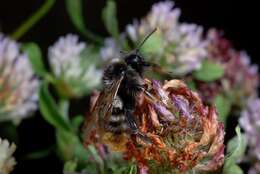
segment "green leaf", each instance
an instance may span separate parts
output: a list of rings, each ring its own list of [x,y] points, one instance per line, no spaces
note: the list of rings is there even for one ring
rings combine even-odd
[[[56,139],[57,143],[58,151],[57,151],[60,158],[65,161],[71,160],[75,159],[75,149],[78,145],[78,141],[77,137],[74,133],[66,131],[62,131],[58,129],[57,131],[56,129]],[[83,155],[85,154],[83,153],[82,153]]]
[[[71,132],[67,132],[58,130],[56,132],[56,137],[59,155],[64,161],[73,160],[77,160],[77,164],[79,165],[81,163],[85,164],[90,161],[88,161],[91,155],[89,151],[83,146],[82,142],[81,142],[76,134]]]
[[[66,99],[60,99],[58,103],[59,109],[61,111],[62,115],[65,120],[69,120],[69,101]]]
[[[246,138],[244,134],[241,134],[239,125],[235,129],[237,136],[232,138],[228,143],[227,147],[227,151],[228,155],[230,152],[230,155],[227,159],[226,157],[226,161],[228,161],[230,160],[235,162],[240,159],[241,159],[245,152],[247,143],[246,142]]]
[[[114,38],[119,39],[119,34],[117,18],[116,4],[114,0],[108,0],[105,7],[102,12],[102,17],[105,26],[108,31]]]
[[[224,74],[224,68],[220,65],[212,62],[208,60],[204,60],[202,63],[202,67],[198,70],[194,71],[193,74],[194,75],[196,79],[203,81],[208,82],[212,81],[217,80],[223,76]]]
[[[137,174],[137,166],[135,165],[131,165],[129,170],[128,174]]]
[[[64,173],[68,173],[69,171],[69,173],[76,172],[77,164],[77,162],[73,160],[69,160],[71,161],[67,161],[64,165],[63,171]]]
[[[80,0],[66,0],[66,5],[67,11],[71,20],[72,20],[73,24],[77,27],[79,31],[84,33],[85,29],[85,26],[83,17],[82,6],[82,1]]]
[[[223,170],[223,174],[243,174],[244,173],[242,169],[237,165],[235,164],[230,165],[228,168],[224,168]]]
[[[75,131],[77,132],[80,126],[83,122],[84,121],[84,117],[82,115],[78,115],[74,117],[73,116],[71,123]]]
[[[22,51],[24,51],[28,56],[33,69],[36,74],[40,76],[44,76],[47,72],[47,70],[46,70],[42,59],[42,55],[41,51],[39,47],[36,43],[34,43],[30,42],[32,43],[27,43],[22,45]]]
[[[196,91],[197,90],[196,85],[194,81],[187,81],[186,83],[189,88],[190,89]]]
[[[79,160],[79,162],[83,163],[83,164],[85,167],[88,166],[88,170],[86,170],[90,173],[102,173],[100,174],[106,173],[105,171],[103,159],[100,156],[95,147],[91,145],[86,148],[84,148],[82,144],[78,139],[78,143],[75,145],[75,158]],[[94,172],[98,169],[99,172]],[[90,158],[94,160],[92,161],[88,160],[91,159]]]
[[[217,111],[218,111],[220,120],[226,125],[226,123],[227,117],[230,112],[231,108],[231,101],[226,97],[220,94],[221,95],[216,96],[216,98],[214,100],[214,104],[216,105]]]
[[[79,165],[94,162],[88,160],[93,157],[96,162],[102,162],[101,156],[100,158],[97,152],[96,152],[94,147],[86,149],[83,145],[79,138],[76,134],[72,132],[68,132],[59,130],[56,131],[56,136],[58,151],[59,156],[65,161],[72,160],[77,160],[77,164]]]
[[[79,31],[83,34],[89,39],[97,43],[102,44],[102,39],[98,36],[89,31],[85,26],[83,15],[82,6],[82,0],[66,0],[66,8],[70,18],[72,22]]]
[[[233,138],[228,142],[227,149],[227,157],[225,158],[225,162],[223,171],[227,174],[230,173],[231,169],[235,170],[239,170],[238,167],[234,166],[235,164],[236,166],[237,161],[241,159],[245,152],[246,148],[247,145],[245,136],[240,132],[240,128],[238,125],[235,130],[237,135],[237,136]]]
[[[95,147],[91,145],[89,147],[88,145],[88,150],[94,159],[100,166],[100,169],[101,167],[103,171],[104,167],[104,164],[102,159],[98,153]]]
[[[161,49],[161,46],[163,42],[162,38],[159,34],[155,33],[149,37],[141,48],[141,52],[144,54],[148,55],[152,54],[156,54],[160,53]]]
[[[60,129],[64,131],[71,131],[71,128],[69,124],[64,118],[60,112],[54,100],[48,90],[48,85],[46,82],[41,85],[39,93],[39,102],[40,110],[45,120],[55,127],[55,128]]]

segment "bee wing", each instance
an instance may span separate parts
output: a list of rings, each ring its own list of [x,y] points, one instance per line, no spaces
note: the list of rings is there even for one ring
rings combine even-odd
[[[160,102],[156,97],[147,90],[145,88],[141,87],[140,88],[142,89],[144,96],[146,99],[147,100],[154,104],[158,103],[159,102]]]
[[[159,99],[153,94],[149,92],[149,91],[144,88],[142,88],[144,95],[145,99],[149,101],[150,103],[155,104],[159,104],[163,105],[168,108],[172,108],[173,107],[171,103],[167,102],[164,102]]]
[[[101,126],[103,128],[108,121],[111,115],[113,107],[112,108],[112,104],[116,96],[122,80],[123,79],[123,75],[122,77],[118,79],[113,81],[109,87],[105,88],[97,102],[96,106],[95,107],[93,113],[98,115],[99,121],[99,126]]]
[[[92,111],[90,116],[86,118],[84,126],[84,134],[85,140],[89,140],[93,134],[93,130],[94,131],[98,129],[103,129],[108,120],[111,115],[113,107],[112,106],[113,100],[114,100],[116,96],[122,80],[123,78],[123,76],[122,75],[119,79],[112,81],[111,85],[108,87],[104,88],[104,89],[99,96]]]

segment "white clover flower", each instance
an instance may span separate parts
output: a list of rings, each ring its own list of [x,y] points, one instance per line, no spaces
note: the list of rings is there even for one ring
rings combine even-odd
[[[52,69],[53,70],[55,75],[57,76],[61,76],[71,63],[72,64],[79,63],[80,61],[80,54],[86,46],[85,43],[81,42],[79,44],[78,39],[78,37],[74,35],[70,34],[67,35],[67,36],[59,38],[59,39],[54,45],[49,48],[49,58]]]
[[[161,2],[154,4],[150,13],[141,21],[139,26],[135,27],[137,30],[141,38],[145,37],[152,29],[157,28],[160,30],[155,33],[155,37],[160,37],[161,43],[158,43],[157,47],[161,49],[155,49],[159,52],[154,52],[154,56],[152,55],[156,61],[163,65],[170,66],[173,70],[176,75],[184,75],[192,71],[200,68],[202,60],[207,56],[206,47],[206,43],[202,39],[203,30],[200,26],[193,24],[184,24],[179,22],[180,10],[177,8],[173,8],[175,3],[168,1],[165,2]]]
[[[139,44],[151,31],[157,28],[157,30],[146,42],[141,49],[142,52],[147,60],[152,61],[159,64],[165,68],[170,70],[176,75],[186,75],[192,71],[200,68],[202,61],[207,55],[206,44],[202,37],[203,33],[203,29],[199,26],[194,24],[185,24],[179,22],[180,9],[174,8],[174,3],[170,1],[166,1],[164,2],[160,2],[153,5],[151,10],[145,18],[141,19],[141,22],[136,21],[132,24],[127,25],[126,30],[126,34],[130,40],[134,43],[135,46]],[[101,57],[112,58],[119,54],[120,46],[116,45],[115,41],[109,38],[109,42],[106,42],[104,46],[101,50]],[[112,54],[114,56],[109,56]]]
[[[148,27],[155,28],[159,28],[165,32],[171,32],[171,30],[179,24],[179,17],[181,13],[181,10],[178,8],[173,8],[174,6],[174,2],[168,1],[164,1],[166,2],[160,2],[153,5],[151,11],[147,16],[147,21],[141,21],[145,23],[147,22]]]
[[[107,61],[115,58],[119,58],[120,56],[120,48],[117,44],[115,40],[112,38],[106,38],[104,42],[104,46],[102,47],[100,51],[100,55],[102,59],[102,60]]]
[[[247,108],[243,111],[242,112],[239,121],[240,124],[244,130],[246,135],[249,148],[246,156],[247,160],[252,163],[250,169],[248,173],[251,174],[256,174],[260,172],[260,99],[253,96],[253,97],[248,100],[247,104]]]
[[[19,46],[16,42],[9,39],[0,34],[0,121],[11,120],[15,122],[19,122],[22,119],[28,116],[37,109],[37,104],[38,96],[37,94],[39,83],[38,79],[35,77],[27,55],[20,53]]]
[[[48,56],[51,66],[53,72],[57,80],[60,82],[58,88],[62,91],[63,90],[64,95],[71,96],[80,96],[88,92],[93,88],[100,84],[102,73],[100,70],[97,70],[95,65],[91,62],[83,58],[81,54],[83,50],[87,48],[85,43],[78,41],[78,37],[76,35],[68,34],[68,35],[60,38],[54,45],[49,48]]]
[[[12,156],[16,148],[15,144],[12,143],[10,146],[10,143],[6,140],[2,140],[0,137],[0,174],[8,174],[13,170],[14,166],[16,163],[15,159]]]
[[[248,138],[249,149],[248,154],[251,158],[256,158],[258,162],[259,160],[260,162],[260,100],[259,98],[255,99],[256,98],[250,98],[247,103],[247,107],[243,112],[242,110],[241,116],[239,122],[242,127],[245,131],[246,134]]]
[[[202,40],[203,28],[200,26],[193,24],[180,24],[179,27],[179,32],[177,33],[173,33],[173,43],[174,41],[175,43],[174,38],[178,38],[179,39],[177,42],[178,44],[175,49],[174,53],[176,56],[176,60],[178,65],[179,65],[176,70],[177,75],[178,74],[184,74],[200,68],[202,60],[207,56],[206,46],[206,42]],[[177,34],[179,35],[174,37]]]

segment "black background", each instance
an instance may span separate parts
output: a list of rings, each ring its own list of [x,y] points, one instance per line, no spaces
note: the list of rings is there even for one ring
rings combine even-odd
[[[203,26],[207,29],[213,27],[223,30],[226,38],[230,40],[238,50],[245,49],[252,58],[252,62],[259,64],[259,31],[259,11],[257,1],[219,0],[175,0],[176,6],[182,9],[181,21],[196,23]],[[37,112],[35,117],[26,120],[18,127],[19,145],[18,149],[16,153],[18,164],[15,169],[14,173],[24,173],[28,174],[33,173],[58,174],[62,169],[62,164],[54,154],[49,155],[48,158],[33,161],[24,159],[24,155],[35,150],[47,148],[53,144],[55,140],[53,128],[44,121]],[[46,53],[48,46],[54,43],[58,37],[67,33],[75,33],[79,34],[69,19],[65,9],[65,5],[63,0],[56,0],[55,5],[45,17],[25,35],[19,40],[22,42],[32,41],[36,42],[43,48],[43,52]],[[0,31],[6,34],[10,34],[31,14],[40,7],[44,0],[1,0],[0,5]],[[117,0],[119,25],[122,32],[126,24],[130,23],[136,18],[140,18],[148,12],[152,4],[159,1],[151,0]],[[108,36],[102,23],[100,13],[105,4],[105,0],[83,0],[85,23],[90,30],[102,36]]]

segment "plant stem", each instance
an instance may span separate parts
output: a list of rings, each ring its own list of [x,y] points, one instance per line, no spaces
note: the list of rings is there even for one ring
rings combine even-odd
[[[37,23],[41,18],[47,14],[47,13],[51,8],[55,2],[55,0],[45,0],[45,3],[34,13],[23,23],[11,34],[11,37],[16,40],[17,40],[22,37],[25,33]]]
[[[69,116],[68,111],[69,113],[69,101],[65,99],[64,99],[61,97],[58,104],[59,104],[59,108],[62,114],[63,115],[65,120],[69,121]]]

